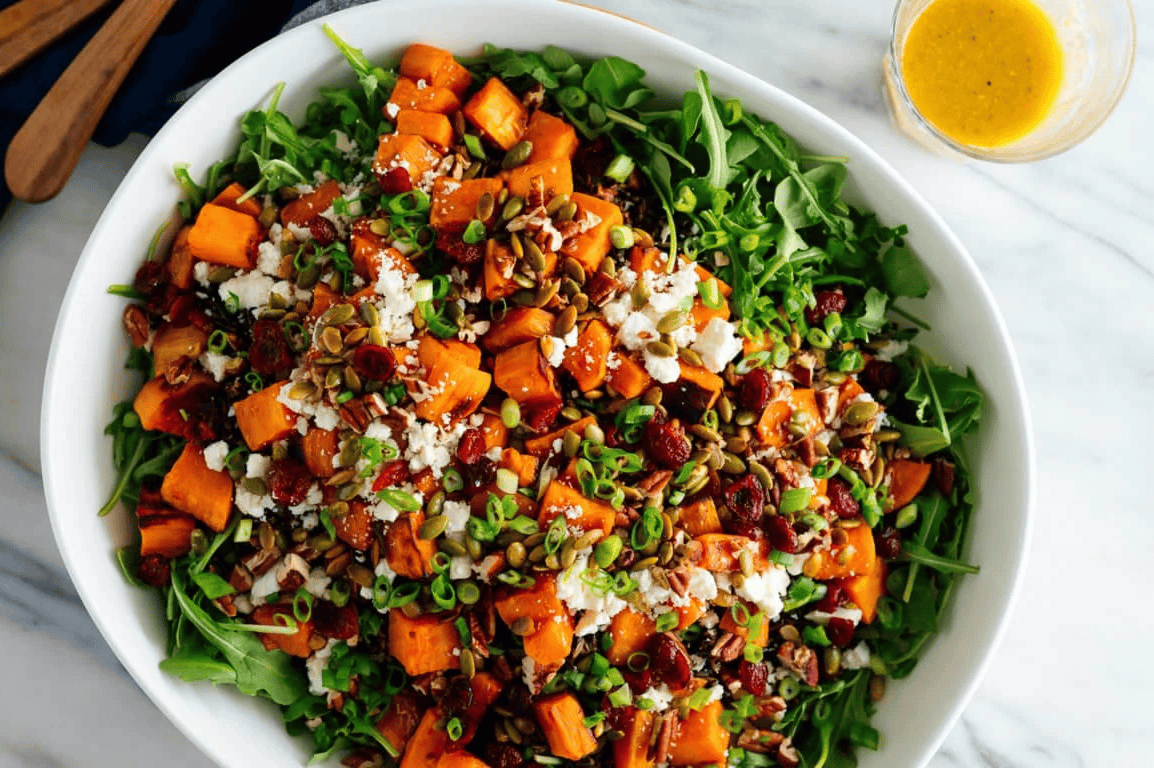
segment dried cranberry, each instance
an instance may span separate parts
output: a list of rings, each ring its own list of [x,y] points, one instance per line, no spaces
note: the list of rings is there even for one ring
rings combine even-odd
[[[752,474],[746,476],[725,488],[724,495],[726,505],[737,518],[752,523],[759,523],[763,514],[765,501],[765,493],[759,481]]]
[[[678,420],[658,424],[655,419],[651,419],[646,425],[643,432],[643,444],[649,456],[658,464],[668,469],[679,469],[691,456],[691,445],[682,426]]]
[[[408,462],[402,459],[397,459],[383,465],[377,478],[372,485],[372,491],[375,493],[387,488],[396,487],[409,478],[409,473]]]
[[[396,371],[397,366],[395,354],[388,347],[370,344],[362,344],[356,348],[353,357],[352,364],[357,373],[364,378],[374,380],[385,381],[391,379]]]
[[[723,523],[723,527],[726,532],[730,534],[746,537],[754,541],[759,541],[765,537],[765,532],[759,524],[752,522],[735,518],[731,518]]]
[[[609,425],[604,429],[605,437],[605,445],[611,448],[621,448],[627,446],[622,437],[621,431],[614,425]]]
[[[764,409],[769,401],[772,382],[770,374],[765,368],[757,367],[752,370],[742,378],[738,395],[738,403],[741,408],[758,413]]]
[[[313,605],[310,618],[316,632],[324,637],[342,640],[348,640],[356,636],[359,631],[358,615],[356,609],[348,605],[339,607],[331,602],[323,600],[316,600]]]
[[[485,441],[480,429],[472,428],[467,430],[462,434],[458,444],[457,457],[464,465],[473,465],[480,459],[485,450]]]
[[[413,189],[413,183],[411,178],[407,169],[398,167],[384,172],[376,174],[382,193],[392,195],[408,192]]]
[[[879,530],[874,530],[875,547],[878,555],[885,559],[890,560],[897,558],[901,551],[901,534],[895,526],[887,525]]]
[[[148,295],[162,288],[168,281],[167,272],[163,263],[150,260],[142,263],[136,273],[134,280],[134,287],[142,293]]]
[[[274,320],[258,320],[254,325],[252,331],[253,342],[248,351],[250,364],[255,371],[262,375],[273,375],[292,366],[293,358],[282,326]]]
[[[806,320],[810,325],[816,325],[820,323],[830,314],[843,312],[847,304],[847,298],[840,288],[819,290],[814,293],[816,302],[814,308],[807,308],[805,312]]]
[[[463,232],[456,232],[449,230],[443,230],[438,233],[436,240],[436,247],[450,256],[458,263],[462,265],[467,265],[479,262],[483,259],[485,250],[484,241],[477,243],[466,243],[462,237]]]
[[[293,506],[302,504],[314,479],[304,463],[295,459],[287,458],[273,461],[266,475],[265,481],[269,492],[274,501],[284,506]]]
[[[684,688],[690,682],[692,674],[690,655],[681,641],[673,632],[663,632],[657,634],[650,640],[648,648],[651,660],[650,669],[672,689]]]
[[[891,390],[898,384],[900,377],[900,371],[894,363],[872,358],[865,366],[858,378],[859,383],[866,389],[872,393],[876,393],[881,390]]]
[[[138,567],[137,574],[141,580],[152,586],[164,586],[168,583],[170,575],[169,560],[158,554],[152,554],[142,558]]]
[[[755,696],[764,695],[767,689],[768,679],[768,666],[762,662],[754,663],[743,659],[739,668],[739,675],[742,687],[749,693]]]
[[[831,511],[840,518],[851,518],[860,515],[860,503],[854,499],[849,485],[839,478],[831,478],[828,483],[826,494],[829,498]]]
[[[470,681],[463,676],[455,676],[450,679],[446,688],[438,703],[441,708],[450,716],[463,714],[472,706],[474,695]]]
[[[836,582],[829,582],[827,585],[826,594],[818,601],[813,606],[814,610],[831,613],[840,607],[846,604],[848,598],[842,585]]]
[[[647,669],[636,671],[626,668],[621,670],[622,677],[629,686],[633,694],[638,695],[643,693],[654,685],[654,674],[652,669]]]
[[[770,515],[765,520],[764,528],[768,539],[772,548],[788,554],[796,553],[798,546],[798,539],[797,534],[789,520],[779,515]]]
[[[703,415],[713,401],[715,393],[687,379],[680,379],[674,382],[662,385],[662,403],[671,416],[678,418],[687,423],[696,423],[700,421]]]
[[[932,477],[940,493],[944,496],[949,496],[952,491],[954,485],[955,471],[955,465],[947,459],[939,457],[934,460],[932,467]]]
[[[547,398],[527,402],[522,404],[522,420],[525,425],[537,432],[543,432],[550,428],[556,420],[564,406],[560,399]]]
[[[338,234],[336,228],[332,222],[323,216],[317,216],[308,222],[308,230],[317,244],[322,247],[326,247],[333,244],[337,240]]]
[[[827,636],[833,645],[840,647],[844,647],[848,645],[852,642],[854,635],[854,625],[852,621],[838,617],[831,617],[826,626],[826,632]]]

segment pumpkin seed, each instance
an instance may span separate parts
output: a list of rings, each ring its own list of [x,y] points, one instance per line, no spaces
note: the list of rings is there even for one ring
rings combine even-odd
[[[598,271],[612,278],[616,278],[617,270],[616,264],[611,256],[605,256],[599,264]]]
[[[578,313],[583,313],[589,308],[589,297],[583,293],[576,293],[571,299],[571,304],[577,309]]]
[[[654,245],[653,237],[645,230],[638,228],[633,228],[632,232],[633,238],[636,244],[644,248],[648,248]]]
[[[459,668],[462,675],[468,679],[472,679],[476,672],[475,659],[471,649],[462,649],[459,659]]]
[[[692,424],[689,429],[692,434],[708,442],[714,443],[718,443],[722,441],[722,435],[716,430],[701,424]]]
[[[308,290],[315,286],[319,280],[320,274],[320,268],[315,265],[311,265],[304,270],[299,272],[295,280],[296,287],[303,290]]]
[[[605,440],[605,432],[596,424],[590,424],[585,427],[584,434],[585,439],[599,445],[603,444]]]
[[[524,247],[521,238],[518,233],[515,232],[510,234],[510,247],[516,260],[521,260],[524,256]]]
[[[748,577],[752,575],[754,571],[754,565],[751,552],[747,549],[741,549],[738,558],[742,574]]]
[[[362,487],[362,483],[358,482],[352,482],[338,488],[336,495],[339,500],[346,501],[351,500],[360,494]]]
[[[646,350],[657,357],[668,358],[675,356],[675,350],[671,345],[663,341],[650,341],[646,346]]]
[[[824,378],[829,384],[840,385],[848,378],[848,374],[838,371],[825,371]]]
[[[501,215],[501,219],[507,221],[512,219],[518,215],[524,209],[524,199],[519,196],[515,196],[508,199],[503,205]]]
[[[700,478],[695,480],[686,486],[685,490],[686,496],[691,496],[701,490],[709,481],[708,471],[703,471]],[[703,467],[699,467],[699,469],[706,469]]]
[[[559,207],[553,216],[555,221],[571,221],[575,218],[577,211],[577,204],[571,201]]]
[[[263,479],[256,477],[245,477],[242,482],[242,486],[250,493],[257,496],[263,496],[267,494],[267,487]]]
[[[634,572],[647,569],[657,564],[658,562],[658,557],[654,556],[650,557],[647,557],[637,561],[630,569],[630,571]]]
[[[870,677],[868,688],[868,694],[871,701],[875,703],[880,701],[885,697],[887,681],[884,675],[875,674]]]
[[[738,436],[731,436],[725,440],[725,449],[730,452],[736,454],[745,453],[748,448],[748,441]]]
[[[570,202],[570,198],[568,194],[563,193],[553,197],[546,206],[546,211],[547,215],[552,216],[563,206]]]
[[[509,719],[502,720],[502,727],[507,736],[510,741],[519,746],[523,744],[524,740],[524,734],[521,733]]]
[[[536,294],[533,302],[535,307],[544,307],[557,295],[560,284],[560,280],[552,280],[541,285]]]
[[[757,422],[757,415],[751,411],[743,410],[737,413],[734,418],[735,423],[741,426],[750,426]]]
[[[661,317],[656,326],[658,332],[663,334],[672,333],[685,325],[688,318],[688,314],[680,310],[672,310]]]
[[[565,337],[575,326],[578,312],[575,307],[570,305],[563,310],[558,316],[553,328],[553,335],[557,337]]]
[[[836,646],[830,646],[823,649],[824,663],[824,667],[827,673],[831,675],[835,675],[840,671],[841,663],[841,652]]]
[[[475,561],[477,561],[481,559],[483,552],[482,545],[475,539],[467,536],[465,542],[466,549],[469,557]]]
[[[851,404],[846,409],[843,415],[843,421],[854,426],[860,426],[865,424],[873,418],[878,412],[878,403],[870,401],[860,401]]]
[[[522,288],[531,289],[536,287],[537,283],[532,277],[524,273],[519,272],[513,275],[513,281]],[[530,297],[529,301],[532,302],[534,294],[530,292],[528,294]]]
[[[722,394],[717,403],[717,410],[720,420],[724,423],[730,423],[733,419],[734,415],[733,402],[726,396]]]
[[[901,438],[901,431],[893,429],[882,429],[874,434],[874,440],[878,443],[884,443],[893,442]]]
[[[261,311],[258,317],[259,320],[267,320],[274,321],[281,320],[287,312],[283,309],[273,309],[265,309]]]
[[[617,249],[627,249],[633,247],[635,243],[633,231],[630,227],[623,225],[619,225],[611,228],[609,232],[609,237],[611,245]]]
[[[495,208],[495,198],[491,193],[485,192],[479,197],[476,205],[475,214],[476,218],[482,222],[486,221],[493,215]]]
[[[503,169],[508,170],[519,166],[525,163],[532,152],[533,146],[531,142],[527,141],[520,141],[508,150],[502,161],[501,165]]]
[[[444,515],[435,515],[427,518],[420,528],[418,534],[418,538],[424,540],[429,541],[435,539],[442,534],[446,530],[448,523],[448,517]]]
[[[376,235],[383,236],[390,234],[390,224],[386,219],[376,218],[369,222],[370,231]]]
[[[345,442],[338,457],[339,465],[343,468],[354,468],[361,456],[362,451],[358,442],[350,440]]]
[[[328,370],[325,375],[325,387],[328,389],[336,389],[340,387],[342,382],[341,379],[342,379],[340,371],[334,367]]]
[[[632,303],[635,310],[639,310],[645,306],[651,294],[648,283],[643,274],[638,277],[638,278],[631,292]]]
[[[885,475],[886,463],[882,456],[878,454],[875,458],[870,468],[871,473],[873,476],[870,488],[876,488],[881,485]]]
[[[518,569],[525,563],[528,554],[525,545],[521,542],[512,542],[506,549],[506,561],[511,568]]]
[[[335,327],[329,326],[324,329],[320,336],[320,344],[323,349],[333,355],[339,354],[343,348],[343,339],[339,330]]]
[[[571,257],[565,259],[564,266],[564,273],[579,285],[586,282],[587,276],[584,268],[580,262]]]
[[[370,328],[367,339],[369,344],[377,346],[383,346],[387,343],[383,333],[378,326],[375,325]]]
[[[344,382],[346,388],[356,394],[359,394],[362,390],[362,383],[360,377],[352,366],[345,366],[343,373]]]
[[[468,180],[477,177],[483,169],[483,163],[479,162],[472,162],[466,167],[462,173],[462,179]]]
[[[360,586],[366,588],[371,588],[375,580],[375,577],[372,571],[364,565],[359,563],[353,563],[348,568],[346,572],[353,581]]]
[[[222,283],[232,278],[236,272],[235,268],[219,266],[210,270],[208,274],[208,279],[210,283],[217,284]]]
[[[544,564],[547,569],[554,570],[561,570],[559,556],[555,553],[551,554],[548,554],[545,559]]]
[[[735,454],[725,451],[722,455],[724,459],[724,463],[719,469],[726,474],[738,474],[746,471],[746,467],[742,459]]]
[[[574,543],[574,539],[570,538],[563,546],[559,558],[559,564],[562,569],[567,569],[571,567],[575,561],[576,557],[576,548]]]
[[[443,538],[438,543],[439,549],[452,557],[460,557],[467,556],[468,552],[466,547],[461,543],[451,539]],[[458,597],[460,597],[459,592],[458,588]]]
[[[528,554],[529,561],[533,563],[539,563],[545,560],[548,554],[544,546],[539,544],[531,549]]]
[[[570,458],[574,457],[580,448],[581,438],[575,431],[569,430],[564,435],[562,448],[566,456]]]
[[[318,393],[318,389],[316,385],[310,381],[303,381],[292,384],[288,393],[288,397],[293,400],[308,400],[313,398]]]
[[[351,304],[344,303],[335,305],[326,311],[320,320],[321,324],[327,326],[340,325],[349,321],[357,311]]]
[[[603,531],[595,529],[586,532],[577,538],[574,544],[574,550],[581,551],[590,548],[595,544],[600,541],[603,536]]]
[[[347,334],[345,336],[344,341],[345,347],[350,347],[355,346],[362,342],[367,336],[370,329],[364,326],[360,326],[352,330]]]
[[[511,429],[516,428],[521,422],[521,410],[518,402],[511,398],[506,398],[502,403],[500,410],[500,417],[503,424],[506,428]]]
[[[572,422],[577,421],[582,418],[582,411],[574,406],[566,406],[560,413],[561,417],[568,421]]]

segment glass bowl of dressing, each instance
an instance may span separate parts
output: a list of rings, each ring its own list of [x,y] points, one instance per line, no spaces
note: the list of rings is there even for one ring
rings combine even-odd
[[[1002,162],[1021,162],[1041,159],[1065,151],[1093,133],[1112,111],[1127,86],[1136,51],[1135,22],[1129,0],[900,0],[895,8],[891,44],[884,63],[885,89],[891,115],[900,130],[937,152]]]

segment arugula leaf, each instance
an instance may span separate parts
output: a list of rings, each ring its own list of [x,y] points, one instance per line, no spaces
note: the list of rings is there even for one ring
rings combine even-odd
[[[171,592],[182,614],[199,632],[205,641],[221,653],[236,675],[235,687],[248,695],[265,695],[277,704],[288,705],[307,692],[307,681],[291,664],[290,657],[279,651],[268,651],[252,633],[230,630],[227,625],[215,621],[188,596],[178,564],[171,569]]]
[[[619,57],[611,56],[594,62],[590,67],[582,82],[583,87],[604,107],[619,110],[635,107],[651,98],[655,94],[652,90],[640,84],[646,73],[640,66]]]
[[[706,179],[712,187],[723,190],[730,179],[728,159],[725,146],[730,134],[724,125],[719,115],[710,89],[708,76],[700,70],[695,73],[695,79],[702,106],[701,117],[702,131],[709,157],[709,173]]]
[[[929,292],[929,282],[921,262],[908,247],[895,245],[887,250],[882,258],[882,275],[888,290],[893,294],[923,299]]]

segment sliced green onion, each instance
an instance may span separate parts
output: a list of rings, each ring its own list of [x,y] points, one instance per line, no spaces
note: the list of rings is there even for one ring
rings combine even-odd
[[[388,599],[388,608],[400,608],[414,601],[420,593],[420,584],[414,581],[410,581],[399,585],[394,584]]]
[[[459,718],[453,717],[446,722],[446,733],[452,741],[458,741],[463,735],[464,728]]]
[[[610,178],[619,183],[625,183],[634,170],[635,165],[633,160],[630,156],[623,154],[617,154],[609,164],[605,172],[605,176]]]
[[[659,632],[666,632],[675,628],[680,621],[680,615],[675,611],[670,610],[659,615],[656,620],[656,630]]]
[[[463,478],[459,472],[454,469],[447,469],[444,473],[442,483],[444,490],[448,493],[453,493],[462,490],[464,486]]]
[[[413,512],[421,509],[421,504],[413,494],[403,490],[392,488],[387,488],[377,492],[377,497],[386,502],[395,509],[401,512]]]
[[[484,224],[481,221],[473,219],[466,227],[462,235],[462,240],[468,244],[476,244],[482,242],[486,237],[486,232]]]
[[[209,336],[207,342],[207,347],[208,351],[217,354],[223,353],[229,344],[227,333],[219,329],[215,329]]]
[[[790,488],[782,492],[779,507],[779,512],[784,515],[790,515],[798,513],[807,508],[813,495],[812,489],[808,488]]]
[[[691,710],[697,711],[701,709],[709,703],[712,697],[712,691],[708,688],[698,688],[688,699],[687,703]]]

